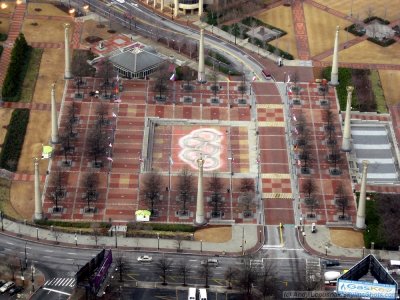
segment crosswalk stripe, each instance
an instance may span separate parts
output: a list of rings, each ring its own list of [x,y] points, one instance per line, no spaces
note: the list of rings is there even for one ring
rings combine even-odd
[[[67,281],[67,278],[62,278],[62,279],[58,284],[58,286],[63,286],[65,281]]]

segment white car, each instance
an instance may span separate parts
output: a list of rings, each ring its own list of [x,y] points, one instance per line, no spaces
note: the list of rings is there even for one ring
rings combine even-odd
[[[125,0],[115,0],[118,2],[123,4],[124,2],[125,4]]]
[[[152,261],[152,257],[147,255],[142,255],[144,256],[139,256],[137,259],[138,262],[150,262]]]
[[[10,289],[15,286],[15,283],[11,281],[9,281],[0,288],[0,293],[2,294],[9,290]]]

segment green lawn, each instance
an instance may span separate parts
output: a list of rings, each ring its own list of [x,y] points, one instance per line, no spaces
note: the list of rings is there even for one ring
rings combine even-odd
[[[388,113],[388,112],[385,100],[384,94],[381,83],[378,71],[376,70],[371,70],[370,73],[369,78],[371,82],[374,95],[377,106],[377,112],[382,113]]]
[[[28,103],[32,101],[34,91],[40,67],[41,60],[43,52],[43,49],[37,48],[33,48],[31,54],[27,71],[25,76],[21,93],[20,102],[23,102]]]

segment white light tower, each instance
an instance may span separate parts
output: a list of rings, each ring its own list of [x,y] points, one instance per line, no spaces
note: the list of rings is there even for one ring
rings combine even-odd
[[[40,187],[39,167],[39,159],[35,157],[34,162],[34,190],[35,204],[35,208],[34,219],[36,220],[40,220],[43,218],[42,205]]]
[[[59,142],[58,127],[57,108],[55,97],[55,83],[52,84],[51,95],[51,142],[52,144],[56,144]]]
[[[198,186],[197,197],[196,208],[195,225],[200,226],[201,226],[207,223],[206,222],[204,214],[204,204],[203,183],[203,168],[205,160],[201,157],[203,156],[201,154],[199,159],[197,159],[198,169],[199,170],[198,175]]]
[[[352,93],[355,87],[351,86],[347,86],[346,88],[347,92],[347,99],[345,116],[343,133],[342,144],[342,151],[346,152],[350,152],[351,150],[351,107]]]
[[[204,5],[203,0],[199,0],[199,4],[198,13],[199,17],[201,17],[203,13],[203,7]]]
[[[339,26],[337,26],[336,29],[335,39],[334,43],[333,62],[332,61],[331,79],[330,84],[335,86],[339,84],[338,79],[338,53],[339,35]]]
[[[64,78],[66,79],[70,79],[73,77],[71,71],[70,51],[70,46],[69,33],[71,25],[69,23],[65,23],[64,25],[65,33],[65,71]]]
[[[198,72],[198,82],[203,83],[207,82],[206,81],[205,75],[205,71],[204,44],[204,28],[201,28],[200,30],[200,34],[199,53]]]
[[[368,163],[367,159],[362,161],[363,165],[362,176],[361,180],[360,195],[357,212],[356,227],[358,229],[365,229],[366,205],[366,191],[367,175]]]

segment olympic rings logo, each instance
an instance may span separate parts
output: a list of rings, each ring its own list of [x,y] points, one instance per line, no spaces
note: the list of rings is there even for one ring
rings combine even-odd
[[[223,136],[220,131],[210,128],[203,128],[192,131],[191,133],[180,138],[179,143],[181,150],[179,154],[179,158],[183,161],[190,165],[193,169],[198,169],[197,160],[200,156],[200,153],[203,157],[204,161],[203,169],[206,171],[212,171],[221,168],[221,158],[220,158],[222,147],[221,141],[222,143]]]

